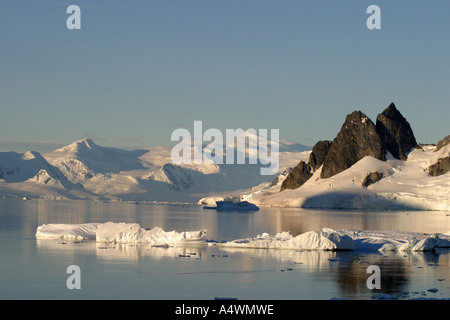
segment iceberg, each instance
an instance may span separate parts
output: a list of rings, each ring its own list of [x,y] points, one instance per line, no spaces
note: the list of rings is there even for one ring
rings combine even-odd
[[[95,239],[99,223],[88,223],[86,224],[45,224],[38,227],[35,235],[37,239],[55,239],[78,240]]]
[[[140,225],[136,223],[118,223],[108,222],[99,226],[96,236],[96,242],[103,242],[128,243],[137,243],[157,245],[172,244],[179,244],[196,241],[203,242],[205,241],[206,231],[189,231],[181,232],[173,231],[167,232],[158,226],[151,229],[147,229],[140,227]]]
[[[158,226],[151,229],[142,228],[138,223],[121,223],[107,222],[105,223],[68,224],[45,224],[38,227],[35,235],[37,239],[69,239],[80,240],[87,239],[96,240],[96,242],[108,242],[134,244],[138,243],[156,245],[171,245],[197,241],[201,242],[205,242],[206,231],[187,231],[183,232],[171,231],[167,232]]]
[[[390,251],[407,252],[432,251],[438,248],[450,248],[450,237],[446,234],[427,234],[411,232],[378,231],[364,230],[366,231],[345,230],[341,230],[337,232],[343,235],[347,235],[352,238],[355,243],[355,250],[377,251],[384,252]]]
[[[219,245],[227,247],[268,248],[290,249],[325,250],[351,250],[356,249],[352,238],[346,235],[340,235],[334,230],[325,227],[322,231],[312,231],[301,234],[295,237],[288,232],[279,233],[274,236],[264,233],[254,238],[251,238],[235,240],[219,244]]]
[[[107,222],[105,223],[68,224],[45,224],[38,227],[35,235],[37,239],[94,240],[99,243],[140,244],[160,246],[179,245],[192,243],[219,246],[223,248],[231,247],[236,248],[271,249],[316,250],[332,251],[347,250],[391,252],[410,252],[431,251],[441,248],[450,248],[450,232],[437,234],[427,234],[411,232],[361,230],[334,230],[326,227],[319,231],[310,231],[294,236],[286,231],[278,233],[273,236],[267,233],[263,233],[253,237],[220,242],[206,239],[206,230],[194,231],[166,231],[159,227],[148,229],[142,227],[136,223],[121,223]]]
[[[216,201],[216,207],[212,206],[204,206],[204,209],[215,209],[219,211],[234,211],[232,210],[241,211],[258,211],[259,207],[247,201],[234,202],[232,201]]]
[[[331,251],[346,250],[371,251],[388,252],[409,252],[432,251],[438,248],[450,248],[450,236],[447,234],[425,234],[409,232],[380,231],[336,230],[328,228],[324,228],[320,231],[312,231],[306,232],[294,237],[288,232],[283,232],[279,233],[274,236],[264,233],[255,237],[229,241],[216,244],[224,247],[266,249],[285,249],[308,250],[327,250]]]

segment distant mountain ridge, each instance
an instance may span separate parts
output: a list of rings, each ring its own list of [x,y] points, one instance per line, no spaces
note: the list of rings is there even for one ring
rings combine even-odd
[[[195,164],[176,165],[171,162],[171,147],[157,147],[130,151],[97,145],[92,139],[85,138],[43,155],[37,152],[29,151],[22,154],[13,152],[0,152],[0,195],[33,198],[78,199],[91,199],[121,201],[157,201],[180,202],[195,202],[203,195],[215,192],[222,192],[249,188],[262,183],[270,183],[274,177],[259,175],[259,165],[239,165]],[[297,161],[292,159],[308,157],[308,147],[283,140],[280,144],[281,164],[292,166]]]
[[[239,164],[174,164],[171,160],[171,147],[157,147],[130,151],[97,145],[92,139],[86,138],[45,154],[29,151],[24,153],[0,152],[0,195],[10,197],[61,199],[89,199],[113,201],[133,201],[182,202],[210,204],[222,199],[246,200],[261,206],[348,209],[379,209],[450,210],[450,137],[445,137],[435,145],[418,144],[409,124],[393,103],[378,115],[375,124],[359,109],[347,115],[340,131],[333,140],[318,141],[312,148],[284,140],[279,141],[280,159],[278,176],[264,176],[259,173],[261,165]]]

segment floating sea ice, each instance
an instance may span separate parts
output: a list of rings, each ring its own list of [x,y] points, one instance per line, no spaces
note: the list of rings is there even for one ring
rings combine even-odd
[[[379,251],[431,251],[436,248],[441,246],[441,241],[438,236],[436,234],[421,238],[414,238],[410,240],[406,240],[404,243],[398,244],[387,243],[381,247]]]
[[[74,239],[78,240],[83,239],[94,239],[98,242],[133,243],[142,243],[156,245],[177,244],[194,241],[205,241],[206,231],[187,231],[183,232],[171,231],[167,232],[158,227],[148,230],[135,223],[119,223],[108,222],[104,223],[70,224],[45,224],[38,227],[35,235],[37,239]]]
[[[76,240],[89,239],[95,239],[98,226],[101,225],[98,223],[89,223],[85,224],[45,224],[38,227],[35,235],[37,239],[72,239]]]
[[[220,246],[235,247],[258,248],[263,248],[267,249],[271,248],[290,249],[324,250],[352,250],[355,248],[353,240],[348,235],[340,235],[334,230],[325,227],[322,231],[312,231],[304,233],[294,237],[288,232],[279,233],[274,236],[271,236],[265,233],[254,238],[240,239],[219,244]]]
[[[205,241],[206,231],[189,231],[181,232],[173,231],[167,232],[159,227],[155,227],[149,230],[142,228],[139,224],[133,223],[116,223],[108,222],[99,226],[96,237],[97,242],[135,243],[156,244],[154,245],[167,244],[174,244],[183,243],[189,241]]]

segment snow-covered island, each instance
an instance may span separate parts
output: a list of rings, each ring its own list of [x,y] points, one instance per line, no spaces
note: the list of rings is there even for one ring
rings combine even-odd
[[[361,112],[356,111],[348,116],[336,138],[332,141],[319,141],[310,153],[309,160],[301,160],[298,164],[279,175],[278,180],[271,184],[262,184],[246,192],[216,195],[212,197],[203,197],[198,204],[206,204],[225,199],[246,200],[258,206],[290,207],[326,209],[399,210],[425,210],[450,211],[450,136],[445,137],[435,145],[423,145],[417,143],[407,122],[392,103],[383,113],[378,116],[376,125]],[[384,130],[389,132],[380,133]]]

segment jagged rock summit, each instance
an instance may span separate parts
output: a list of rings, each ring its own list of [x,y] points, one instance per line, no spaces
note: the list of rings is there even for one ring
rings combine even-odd
[[[326,140],[324,141],[320,141],[315,144],[310,155],[309,159],[309,163],[311,167],[314,171],[321,167],[323,163],[324,162],[329,150],[332,143],[332,141]]]
[[[377,116],[376,123],[376,127],[383,144],[384,149],[392,154],[395,158],[406,161],[408,152],[417,145],[417,143],[410,125],[397,109],[394,103],[391,103],[382,113]]]
[[[366,156],[371,156],[380,160],[386,160],[386,152],[375,125],[365,114],[360,111],[355,111],[348,115],[340,131],[332,143],[323,164],[321,178],[328,178],[347,169]]]
[[[311,177],[313,172],[317,170],[322,166],[322,170],[320,174],[320,178],[329,178],[349,168],[363,158],[367,156],[371,156],[385,162],[388,152],[394,157],[401,160],[407,160],[407,154],[418,145],[410,125],[392,102],[384,111],[377,116],[376,125],[362,111],[355,111],[347,115],[339,133],[333,141],[320,141],[316,143],[310,155],[308,163],[301,161],[296,167],[292,168],[290,172],[282,184],[280,191],[287,189],[295,189],[301,186]],[[374,180],[370,180],[370,183],[374,183],[383,177],[378,177]]]
[[[324,161],[332,142],[327,140],[323,141],[320,141],[315,144],[309,157],[309,162],[301,161],[296,167],[292,168],[286,178],[282,183],[280,191],[287,189],[295,189],[299,187],[305,183],[312,175],[314,171],[321,167]]]

